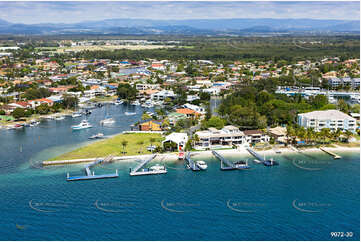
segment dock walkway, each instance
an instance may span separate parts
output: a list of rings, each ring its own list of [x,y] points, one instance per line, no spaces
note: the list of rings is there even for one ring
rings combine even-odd
[[[188,151],[185,157],[186,162],[187,161],[189,166],[192,171],[199,171],[201,170],[197,165],[191,158],[190,155],[192,154],[189,152]]]
[[[267,161],[259,154],[250,148],[248,147],[246,148],[248,152],[252,155],[258,160],[262,162],[263,162]]]
[[[152,155],[151,157],[140,162],[140,164],[138,164],[135,168],[130,170],[130,175],[136,175],[136,174],[138,171],[140,169],[145,165],[155,158],[156,156],[157,155]]]
[[[320,150],[323,151],[328,154],[332,156],[333,156],[334,159],[341,159],[342,157],[338,155],[337,154],[325,149],[324,147],[320,147]]]
[[[67,177],[67,181],[90,180],[95,179],[111,178],[115,178],[118,177],[118,172],[116,169],[116,173],[112,174],[95,175],[93,171],[92,173],[90,169],[91,168],[102,163],[106,163],[110,162],[113,158],[114,157],[110,155],[104,159],[98,159],[96,160],[92,163],[86,165],[84,170],[85,170],[86,175],[84,176],[78,176],[70,177],[68,172]]]
[[[212,149],[212,154],[217,158],[220,160],[221,164],[221,170],[229,170],[238,169],[233,162],[230,161],[225,158],[220,154],[217,152],[213,150]],[[226,164],[226,166],[223,165]]]

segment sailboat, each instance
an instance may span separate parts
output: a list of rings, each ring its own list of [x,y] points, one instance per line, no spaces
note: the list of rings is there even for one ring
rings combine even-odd
[[[109,116],[108,111],[108,105],[107,108],[105,119],[100,121],[100,124],[103,125],[110,125],[115,123],[115,120]]]

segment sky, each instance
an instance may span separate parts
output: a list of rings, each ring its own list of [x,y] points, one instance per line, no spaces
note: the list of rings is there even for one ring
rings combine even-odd
[[[35,24],[36,23],[72,23],[86,21],[121,18],[146,19],[157,19],[161,20],[172,19],[208,19],[231,18],[296,18],[325,19],[352,20],[359,20],[360,12],[360,2],[356,1],[339,2],[333,1],[311,2],[263,2],[259,1],[251,2],[239,2],[229,1],[223,2],[189,1],[185,2],[165,1],[148,1],[144,2],[138,1],[128,2],[124,1],[120,2],[111,2],[99,1],[87,2],[81,1],[75,2],[71,1],[63,2],[6,2],[0,1],[0,19],[15,23]]]

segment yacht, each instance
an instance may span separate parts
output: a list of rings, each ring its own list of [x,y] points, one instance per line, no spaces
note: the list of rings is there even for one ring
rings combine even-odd
[[[57,116],[56,115],[55,120],[60,121],[60,120],[64,120],[66,118],[63,116]]]
[[[279,163],[273,160],[273,158],[272,158],[268,160],[266,160],[262,163],[266,166],[274,166],[279,165]]]
[[[120,105],[124,103],[125,102],[121,100],[117,100],[113,103],[116,105]]]
[[[114,122],[116,121],[112,118],[107,118],[105,119],[100,121],[100,124],[103,125],[108,125],[116,123]]]
[[[204,161],[196,161],[196,165],[202,170],[206,170],[207,168],[208,167],[206,162]]]
[[[141,105],[139,104],[141,103],[137,100],[135,101],[134,101],[130,104],[137,106]]]
[[[165,168],[165,166],[157,164],[155,165],[150,167],[150,170],[155,171],[167,170]]]
[[[92,125],[89,124],[87,120],[82,120],[80,124],[71,126],[72,129],[74,130],[78,130],[83,129],[92,128]]]
[[[72,119],[73,118],[81,117],[82,115],[82,114],[78,112],[74,112],[72,115]]]
[[[104,138],[104,134],[103,133],[99,133],[95,135],[94,135],[88,138],[91,139],[100,139]]]
[[[136,115],[136,112],[125,112],[124,114],[128,116]]]
[[[246,161],[240,160],[242,161],[238,161],[234,163],[235,167],[238,169],[248,169],[251,167],[248,165],[248,161]]]
[[[40,122],[35,120],[31,120],[30,123],[30,127],[32,127],[36,126],[40,124]]]

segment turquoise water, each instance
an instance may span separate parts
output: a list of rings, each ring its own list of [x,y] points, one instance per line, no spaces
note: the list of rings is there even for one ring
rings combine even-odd
[[[128,173],[129,167],[135,167],[135,162],[116,163],[95,169],[96,174],[113,173],[115,169],[119,170],[119,178],[113,179],[75,182],[66,182],[66,173],[73,175],[82,174],[82,165],[68,166],[44,169],[38,169],[35,162],[75,148],[87,142],[87,137],[101,131],[109,135],[128,129],[128,125],[140,117],[120,115],[128,108],[111,106],[112,114],[118,115],[117,120],[123,126],[105,130],[99,127],[74,133],[69,129],[70,125],[79,122],[68,118],[62,122],[51,121],[43,123],[38,127],[27,129],[23,131],[0,131],[0,190],[1,194],[0,239],[5,240],[359,240],[360,234],[359,185],[360,153],[340,152],[343,158],[339,160],[334,160],[324,153],[316,152],[307,155],[283,154],[272,156],[281,164],[277,167],[266,167],[251,162],[251,157],[247,155],[227,155],[231,160],[249,159],[252,169],[245,171],[220,171],[218,161],[213,157],[194,156],[195,160],[204,159],[209,166],[207,171],[195,173],[184,169],[183,163],[178,161],[164,162],[169,169],[166,175],[152,176],[130,177]],[[96,110],[88,120],[95,125],[105,112],[105,108]],[[330,232],[353,232],[352,237],[332,238]],[[138,116],[142,108],[137,106]]]

